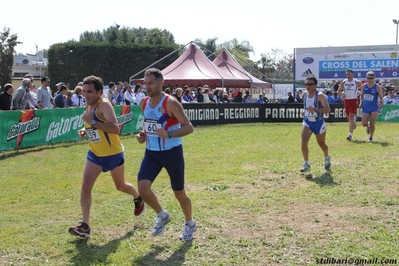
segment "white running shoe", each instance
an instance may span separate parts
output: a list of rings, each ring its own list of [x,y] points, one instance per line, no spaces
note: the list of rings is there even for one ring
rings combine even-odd
[[[304,163],[303,167],[301,168],[300,172],[306,172],[310,171],[310,170],[311,167],[309,163]]]
[[[164,211],[168,214],[167,215],[166,217],[160,217],[158,214],[157,217],[155,219],[155,225],[152,230],[152,235],[156,236],[161,235],[164,231],[164,227],[171,219],[171,217],[168,212]]]
[[[330,156],[326,156],[328,157],[325,157],[324,162],[324,166],[325,170],[329,171],[331,167],[331,165]]]
[[[192,225],[190,225],[186,223],[184,226],[183,232],[181,236],[178,238],[181,240],[191,240],[193,239],[193,235],[197,228],[197,225],[195,221],[194,220]]]

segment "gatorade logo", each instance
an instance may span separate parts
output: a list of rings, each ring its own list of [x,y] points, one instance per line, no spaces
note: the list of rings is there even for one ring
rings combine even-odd
[[[121,111],[120,116],[117,117],[117,121],[119,126],[120,131],[119,131],[121,134],[124,124],[129,122],[133,120],[133,112],[131,112],[130,105],[123,105]]]
[[[40,126],[40,117],[35,117],[34,110],[25,110],[21,115],[18,123],[11,126],[7,136],[7,141],[11,141],[17,137],[16,148],[19,148],[22,142],[24,135],[37,130]]]

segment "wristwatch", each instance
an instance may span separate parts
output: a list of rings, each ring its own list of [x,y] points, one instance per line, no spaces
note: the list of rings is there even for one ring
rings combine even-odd
[[[94,126],[97,122],[97,121],[93,119],[91,122],[91,126]]]
[[[168,137],[171,138],[172,138],[172,131],[168,131]]]

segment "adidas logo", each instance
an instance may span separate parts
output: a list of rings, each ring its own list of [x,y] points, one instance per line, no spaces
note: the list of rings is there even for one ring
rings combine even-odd
[[[308,68],[305,72],[302,73],[304,74],[300,75],[303,77],[307,77],[314,76],[311,70],[311,69]]]

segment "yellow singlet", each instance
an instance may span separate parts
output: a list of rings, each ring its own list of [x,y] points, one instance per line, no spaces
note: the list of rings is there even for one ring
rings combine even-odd
[[[123,152],[124,148],[119,138],[118,134],[108,133],[96,128],[85,122],[85,127],[87,131],[87,135],[89,138],[89,145],[90,149],[96,156],[101,157],[109,156],[117,154]],[[97,113],[97,109],[100,103],[103,102],[103,98],[100,98],[96,105],[94,109],[94,119],[99,123],[108,123],[108,121],[100,119]]]

